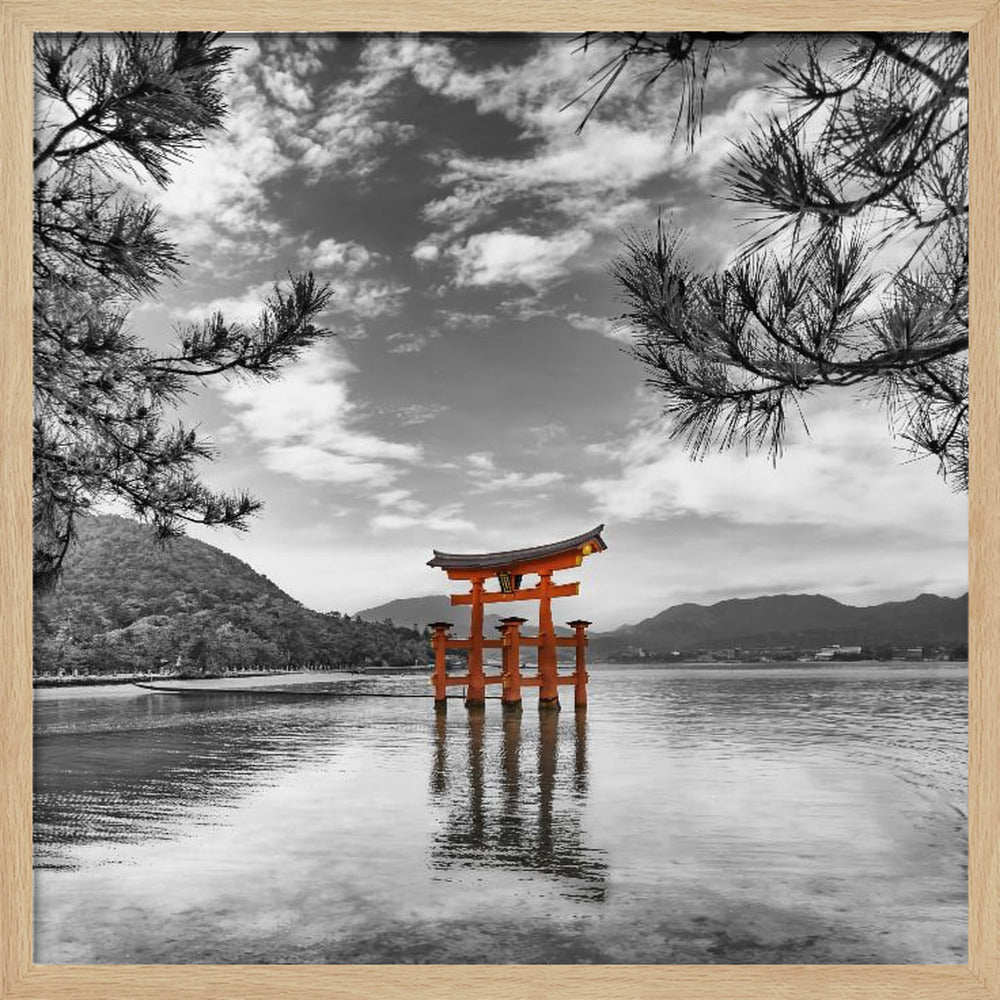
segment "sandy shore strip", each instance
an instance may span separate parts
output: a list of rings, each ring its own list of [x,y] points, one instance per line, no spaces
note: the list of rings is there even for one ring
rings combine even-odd
[[[195,679],[185,679],[165,677],[137,683],[96,685],[72,685],[34,689],[33,696],[35,701],[48,701],[70,698],[77,699],[100,698],[135,698],[155,693],[141,683],[172,690],[198,691],[203,690],[240,691],[316,683],[336,683],[364,679],[367,675],[359,673],[334,671],[300,671],[291,673]]]

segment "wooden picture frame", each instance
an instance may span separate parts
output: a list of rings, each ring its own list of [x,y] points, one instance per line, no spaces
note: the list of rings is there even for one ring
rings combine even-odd
[[[806,1000],[873,998],[976,1000],[1000,997],[1000,570],[1000,331],[1000,1],[991,0],[884,0],[879,5],[850,0],[764,0],[752,3],[723,0],[648,0],[487,4],[446,0],[316,3],[307,2],[231,3],[202,0],[81,4],[67,0],[0,0],[0,233],[0,632],[3,654],[0,676],[0,998],[103,1000],[153,998],[378,997],[575,998],[664,996],[713,1000],[785,997]],[[969,32],[971,49],[971,321],[972,467],[970,499],[969,937],[967,965],[945,966],[108,966],[39,966],[32,963],[31,538],[31,269],[31,44],[33,31],[191,28],[284,31],[374,30],[535,31],[624,28],[685,29],[708,26],[732,30],[957,30]]]

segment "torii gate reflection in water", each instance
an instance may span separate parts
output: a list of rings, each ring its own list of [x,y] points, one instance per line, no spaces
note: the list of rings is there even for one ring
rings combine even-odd
[[[585,533],[565,540],[531,548],[482,554],[452,554],[436,551],[427,565],[444,569],[451,580],[471,581],[471,593],[451,595],[452,605],[471,605],[470,635],[465,639],[449,638],[450,622],[433,622],[435,708],[446,710],[448,686],[466,686],[466,707],[484,706],[486,685],[502,684],[502,704],[506,710],[520,711],[523,687],[539,687],[539,709],[560,709],[558,686],[573,684],[575,707],[584,708],[587,703],[587,676],[585,658],[587,620],[577,620],[567,623],[575,629],[572,637],[557,637],[552,620],[551,599],[579,594],[579,583],[552,584],[552,574],[559,570],[578,567],[586,556],[607,549],[601,535],[603,524]],[[486,639],[483,634],[484,603],[539,601],[538,636],[523,636],[519,630],[526,619],[508,616],[500,621],[501,639]],[[446,653],[452,649],[468,650],[468,671],[462,676],[446,674]],[[522,676],[520,668],[521,646],[537,647],[538,675]],[[502,649],[501,675],[485,676],[483,666],[483,649]],[[557,647],[576,648],[575,671],[569,675],[558,674]],[[523,577],[538,574],[537,586],[522,588]],[[497,578],[500,590],[485,590],[486,580]]]

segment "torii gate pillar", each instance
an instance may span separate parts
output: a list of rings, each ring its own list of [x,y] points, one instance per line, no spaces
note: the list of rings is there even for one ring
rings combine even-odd
[[[539,709],[559,710],[558,681],[556,638],[551,609],[552,571],[540,575],[538,650],[538,669],[540,681]]]

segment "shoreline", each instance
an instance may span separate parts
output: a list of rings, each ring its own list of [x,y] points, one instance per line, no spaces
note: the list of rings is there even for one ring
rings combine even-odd
[[[317,671],[302,669],[275,671],[250,671],[234,674],[207,675],[203,677],[184,677],[175,673],[145,672],[140,671],[124,674],[92,674],[56,677],[49,675],[33,677],[33,688],[58,688],[76,686],[131,684],[139,682],[205,680],[254,679],[262,678],[320,674],[337,675],[354,671],[335,669],[324,671]]]
[[[33,687],[33,698],[39,702],[62,698],[115,697],[137,697],[157,692],[141,684],[169,684],[172,690],[244,691],[250,689],[264,689],[286,684],[335,683],[363,679],[367,674],[349,671],[295,671],[275,674],[252,674],[207,678],[180,678],[163,675],[139,676],[133,679],[116,678],[108,681],[74,678],[74,682]]]

